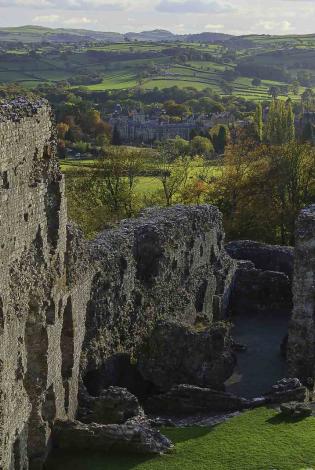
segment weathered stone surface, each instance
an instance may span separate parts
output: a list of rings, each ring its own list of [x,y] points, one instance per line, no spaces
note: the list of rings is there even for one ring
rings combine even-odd
[[[291,280],[293,275],[294,261],[294,250],[292,247],[288,247],[276,245],[270,245],[253,241],[245,240],[235,241],[228,243],[225,247],[228,254],[234,259],[251,261],[254,265],[256,269],[264,271],[272,271],[281,272],[287,275]]]
[[[264,395],[268,402],[273,403],[280,403],[293,401],[302,402],[306,401],[307,395],[307,390],[296,377],[291,379],[283,379],[279,381],[272,387],[271,391]]]
[[[315,204],[301,212],[296,225],[296,241],[295,262],[293,287],[294,305],[293,313],[289,331],[287,355],[290,374],[298,377],[306,383],[309,381],[313,382],[315,375],[315,266]]]
[[[145,398],[151,391],[153,385],[144,380],[137,368],[134,360],[129,353],[117,353],[110,356],[103,363],[101,367],[95,370],[92,369],[84,374],[83,387],[80,387],[80,396],[82,395],[83,401],[86,392],[95,397],[99,397],[103,390],[113,386],[124,388],[126,388],[140,399]]]
[[[77,449],[82,450],[86,449],[90,451],[115,452],[126,452],[142,454],[159,454],[167,452],[171,450],[173,446],[170,440],[165,437],[158,431],[146,425],[136,424],[110,425],[88,424],[84,424],[78,421],[59,421],[55,422],[53,433],[53,441],[55,446],[62,449],[69,449],[73,450]]]
[[[294,402],[290,402],[288,403],[284,403],[280,405],[281,414],[288,417],[307,417],[312,415],[312,409],[309,404],[304,403]]]
[[[87,331],[82,359],[82,369],[84,374],[93,372],[97,373],[117,351],[132,354],[155,327],[157,321],[162,319],[193,325],[198,317],[205,316],[210,323],[220,320],[224,317],[236,264],[225,252],[222,219],[218,210],[211,206],[190,207],[186,206],[175,206],[168,209],[147,209],[139,219],[123,221],[119,228],[102,233],[91,245],[91,252],[98,268],[93,281],[87,315]]]
[[[128,386],[154,392],[157,386],[164,390],[183,380],[202,385],[220,386],[232,369],[234,362],[226,332],[221,323],[225,316],[236,271],[236,262],[225,252],[222,216],[217,209],[208,205],[195,207],[177,206],[167,209],[149,209],[137,219],[122,222],[118,228],[104,232],[93,242],[86,242],[77,228],[67,224],[63,180],[56,157],[56,144],[50,109],[45,101],[27,101],[22,98],[0,106],[0,280],[0,467],[6,470],[31,469],[40,468],[46,455],[52,428],[56,420],[74,420],[77,411],[79,382],[82,387],[81,377],[93,395],[92,400],[102,420],[109,420],[102,389],[113,384],[123,386],[127,376]],[[314,376],[314,318],[314,208],[301,216],[297,253],[305,267],[299,266],[295,283],[296,307],[289,342],[289,357],[294,370],[302,370],[301,374]],[[140,415],[118,427],[76,424],[60,425],[70,438],[71,430],[77,429],[80,443],[86,437],[92,449],[107,439],[109,448],[121,444],[119,436],[125,432],[128,437],[122,446],[159,451],[169,446],[154,437]],[[274,306],[285,291],[290,274],[289,254],[285,249],[278,259],[270,247],[258,256],[257,245],[250,255],[242,252],[238,275],[244,270],[244,283],[252,283],[256,276],[260,288],[270,288],[270,280],[275,281],[276,289],[268,299]],[[141,382],[134,362],[143,343],[153,338],[158,321],[178,324],[169,338],[176,338],[178,350],[167,347],[145,359],[146,381]],[[119,405],[115,420],[123,420],[135,412],[137,405],[133,399],[125,401],[116,395],[112,401]],[[199,391],[191,398],[184,394],[183,409],[194,409]],[[216,395],[217,401],[233,408],[236,398]],[[161,367],[164,356],[164,365],[176,379],[167,380],[165,373],[155,373]],[[258,291],[253,288],[251,302],[257,302]],[[178,364],[179,351],[187,364]],[[208,332],[199,329],[207,324]],[[191,357],[186,359],[188,347]]]
[[[85,406],[79,408],[79,420],[85,423],[114,424],[120,424],[124,423],[129,419],[144,414],[137,398],[125,389],[118,387],[109,387],[109,389],[103,391],[99,397],[90,397],[92,396],[85,397]]]
[[[287,275],[277,272],[244,268],[241,264],[236,273],[234,285],[231,297],[230,309],[233,314],[248,312],[248,313],[263,312],[274,314],[278,312],[289,314],[292,308],[292,302],[291,283]]]
[[[247,312],[252,313],[258,312],[275,313],[279,312],[290,313],[292,306],[292,301],[291,282],[293,270],[293,249],[289,247],[272,246],[250,241],[237,241],[226,244],[226,250],[232,258],[239,260],[230,301],[230,311],[235,314]]]
[[[77,287],[67,282],[67,266],[65,255],[67,249],[66,214],[64,192],[64,181],[60,172],[56,155],[55,133],[51,118],[51,111],[45,100],[29,101],[22,98],[0,105],[0,277],[1,281],[0,298],[0,467],[4,469],[36,468],[46,456],[51,424],[57,418],[74,418],[77,406],[77,399],[80,353],[84,336],[85,314],[89,291],[87,287],[88,271],[85,267],[84,278]],[[81,277],[78,270],[77,281]]]
[[[223,322],[219,322],[201,331],[197,330],[193,327],[187,327],[178,323],[161,321],[155,327],[151,335],[138,351],[138,369],[144,378],[155,385],[160,391],[168,391],[172,386],[186,383],[203,387],[222,387],[225,381],[232,375],[236,361],[231,348],[230,325]]]
[[[223,392],[207,388],[203,388],[190,385],[184,385],[182,384],[174,387],[166,393],[151,397],[145,404],[145,409],[152,413],[163,413],[170,416],[193,414],[199,413],[222,412],[232,412],[251,407],[252,401]]]
[[[168,209],[147,211],[137,220],[125,221],[116,229],[105,232],[92,242],[87,243],[78,229],[67,224],[63,180],[56,156],[56,139],[49,106],[44,100],[30,101],[20,98],[12,102],[0,104],[0,277],[1,281],[0,306],[0,466],[5,469],[40,468],[46,455],[52,427],[56,419],[74,419],[77,412],[79,377],[90,375],[89,385],[97,373],[120,358],[129,358],[129,381],[137,381],[130,359],[139,346],[150,334],[158,320],[163,319],[194,325],[198,318],[205,318],[211,324],[224,318],[236,265],[225,252],[221,212],[211,206],[187,207],[178,206]],[[96,387],[98,393],[103,389]]]

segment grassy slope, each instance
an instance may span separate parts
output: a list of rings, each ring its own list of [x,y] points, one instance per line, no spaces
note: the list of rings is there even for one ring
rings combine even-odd
[[[210,52],[214,60],[204,61],[191,61],[185,65],[173,65],[167,52],[156,58],[157,53],[174,46],[172,43],[116,43],[88,48],[72,54],[69,60],[52,53],[46,55],[43,48],[36,58],[30,57],[26,54],[8,54],[6,58],[2,57],[0,65],[0,82],[19,82],[28,88],[32,88],[43,82],[54,82],[67,79],[88,70],[100,74],[103,78],[102,82],[98,84],[87,86],[88,90],[97,91],[134,88],[139,85],[138,76],[146,67],[154,64],[159,66],[156,73],[142,81],[142,87],[147,89],[177,86],[181,88],[192,87],[198,90],[209,88],[219,94],[225,94],[226,90],[222,86],[224,78],[224,71],[235,67],[236,63],[217,64],[215,58],[221,57],[223,47],[215,45],[202,45],[190,43],[181,43],[182,47],[192,48],[197,51]],[[296,70],[308,70],[315,76],[313,68],[315,53],[315,41],[313,36],[297,37],[270,37],[254,36],[249,38],[253,44],[252,48],[237,50],[237,61],[245,58],[249,59],[255,63],[267,65],[288,64]],[[267,80],[263,80],[261,86],[256,87],[252,85],[252,80],[245,77],[240,77],[230,83],[233,95],[256,101],[271,99],[268,90],[271,84]],[[88,49],[117,52],[118,56],[111,61],[97,60],[87,53]],[[150,53],[150,57],[125,60],[119,60],[119,54],[123,52]],[[298,100],[299,96],[290,95],[291,99]],[[271,83],[280,86],[286,84],[279,82]],[[301,86],[300,93],[305,90]]]
[[[159,74],[155,75],[154,78],[145,79],[142,84],[143,88],[148,89],[152,89],[156,87],[161,89],[176,86],[180,88],[193,87],[198,90],[210,88],[215,92],[219,94],[223,93],[221,85],[224,79],[223,72],[225,68],[231,68],[212,62],[207,62],[195,61],[184,66],[177,65],[167,69],[167,75]],[[114,89],[125,89],[137,86],[137,79],[138,67],[133,68],[129,62],[128,68],[125,66],[116,71],[105,71],[103,82],[99,84],[87,86],[88,90],[98,91]],[[266,80],[262,80],[262,85],[257,87],[252,85],[251,78],[241,77],[230,83],[233,95],[256,101],[267,100],[271,98],[268,92],[271,85],[286,85],[282,82],[274,82],[270,83]],[[299,99],[299,96],[295,96],[290,93],[290,98],[294,100]],[[301,87],[301,93],[305,90]]]
[[[192,61],[184,66],[170,64],[170,58],[166,55],[156,58],[156,52],[169,48],[173,44],[153,43],[126,44],[122,42],[99,47],[93,47],[94,50],[123,52],[131,50],[135,52],[149,52],[153,54],[148,58],[130,60],[96,61],[83,51],[72,54],[69,62],[57,56],[43,54],[35,58],[17,54],[14,59],[10,53],[7,59],[2,58],[0,66],[0,82],[21,82],[28,87],[33,87],[44,81],[52,82],[60,80],[66,80],[73,75],[80,74],[83,69],[100,73],[103,77],[102,83],[85,87],[94,91],[135,88],[138,84],[138,74],[147,65],[160,64],[159,70],[150,78],[145,79],[142,84],[143,88],[151,89],[155,87],[166,88],[177,86],[183,88],[191,86],[199,90],[210,87],[215,93],[224,94],[222,83],[224,79],[223,73],[225,69],[233,69],[234,63],[218,64],[214,61]],[[277,40],[281,44],[281,39],[256,37],[252,40],[255,46],[251,49],[238,49],[238,57],[245,56],[252,57],[255,62],[267,64],[305,62],[313,61],[315,52],[313,48],[284,51],[275,52]],[[250,79],[241,77],[229,84],[232,86],[234,95],[257,101],[271,98],[268,94],[269,83],[265,80],[260,87],[253,86]],[[196,50],[212,52],[213,57],[220,56],[222,47],[216,45],[202,46],[195,44],[182,43],[182,45]],[[300,98],[291,95],[292,100]],[[274,84],[283,85],[283,83],[277,82]],[[305,44],[301,38],[301,44]]]
[[[196,427],[180,429],[168,429],[162,431],[176,443],[176,451],[170,455],[154,458],[147,458],[135,456],[110,456],[78,454],[70,455],[56,455],[49,464],[47,470],[60,470],[66,468],[74,468],[78,470],[211,470],[292,470],[311,469],[315,464],[315,418],[310,418],[300,421],[281,421],[274,410],[263,408],[239,416],[213,429]]]

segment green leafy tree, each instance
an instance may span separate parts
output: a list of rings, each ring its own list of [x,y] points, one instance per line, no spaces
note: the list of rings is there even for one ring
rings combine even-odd
[[[295,137],[295,131],[294,114],[292,108],[291,102],[289,101],[286,103],[282,101],[278,100],[273,100],[270,107],[268,115],[266,124],[264,128],[264,140],[268,143],[274,145],[281,145],[290,142],[294,141]]]
[[[273,97],[271,98],[275,99],[279,96],[281,92],[280,88],[276,86],[272,86],[271,88],[270,86],[268,93]]]
[[[214,148],[212,143],[208,138],[200,136],[195,136],[192,140],[190,144],[190,152],[193,156],[197,155],[201,156],[208,157],[212,155],[214,151]]]
[[[121,145],[121,138],[120,133],[117,126],[115,125],[113,130],[111,143],[113,144],[111,145],[117,146]]]
[[[295,116],[293,112],[291,101],[289,100],[286,105],[287,120],[286,123],[286,131],[287,135],[286,138],[286,142],[293,142],[295,139]]]
[[[254,119],[255,132],[257,136],[257,138],[259,142],[262,142],[263,138],[263,116],[262,105],[259,103],[256,108]]]
[[[280,243],[286,245],[294,245],[295,221],[300,210],[314,200],[315,194],[315,151],[311,145],[302,145],[294,142],[279,146],[263,145],[258,146],[252,142],[245,142],[228,147],[225,157],[222,175],[214,179],[209,194],[209,201],[219,206],[224,215],[227,234],[230,239],[247,238],[273,243]]]
[[[291,85],[291,89],[294,95],[299,95],[300,91],[300,84],[298,80],[294,80]]]
[[[162,183],[164,200],[166,205],[169,206],[173,204],[175,197],[183,188],[187,183],[192,162],[190,156],[175,157],[173,148],[168,145],[162,144],[159,149],[159,163],[158,167],[159,173],[159,179]]]
[[[301,97],[302,104],[303,108],[307,111],[311,111],[313,108],[315,95],[312,89],[308,88],[303,93]]]
[[[217,125],[212,129],[210,133],[212,142],[215,150],[218,154],[224,154],[225,148],[228,142],[229,138],[229,131],[226,125]]]

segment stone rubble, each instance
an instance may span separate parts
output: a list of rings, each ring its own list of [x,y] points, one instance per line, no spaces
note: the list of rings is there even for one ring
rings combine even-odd
[[[53,433],[53,441],[55,446],[60,449],[71,450],[84,450],[108,452],[125,452],[141,454],[160,454],[168,452],[173,449],[173,445],[169,439],[164,436],[157,430],[146,425],[126,423],[121,425],[115,424],[110,425],[90,424],[86,424],[76,421],[57,421],[54,426]]]

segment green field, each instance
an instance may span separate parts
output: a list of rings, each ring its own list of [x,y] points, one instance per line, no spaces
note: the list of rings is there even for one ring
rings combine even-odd
[[[229,50],[224,45],[183,42],[179,43],[163,42],[122,42],[78,47],[65,44],[59,46],[58,51],[49,46],[43,46],[38,48],[35,56],[27,53],[26,49],[11,50],[1,55],[0,66],[0,83],[18,83],[28,88],[34,88],[43,83],[55,83],[72,79],[83,74],[88,77],[93,74],[98,74],[97,83],[74,82],[73,87],[81,85],[87,90],[92,91],[167,88],[175,86],[182,88],[192,87],[198,90],[209,89],[220,95],[232,95],[254,101],[269,100],[270,96],[268,92],[271,85],[283,87],[289,85],[283,80],[263,80],[259,86],[252,85],[253,76],[238,75],[233,79],[226,78],[226,72],[232,72],[241,64],[251,64],[257,66],[283,67],[292,74],[308,74],[311,83],[308,87],[315,86],[315,36],[249,36],[233,39],[233,44],[237,46],[230,58],[226,56]],[[297,96],[290,94],[282,96],[297,100],[306,88],[302,85]],[[24,32],[29,35],[38,34],[38,29],[26,28]],[[51,33],[44,29],[39,32],[44,35]],[[180,54],[186,57],[182,61]],[[15,29],[9,33],[15,34]]]
[[[61,170],[68,178],[75,177],[84,176],[87,171],[93,171],[95,161],[91,160],[83,160],[81,161],[71,160],[61,161]],[[158,177],[148,176],[140,176],[136,178],[136,191],[139,197],[142,198],[163,189],[162,183]],[[214,176],[220,174],[221,170],[220,166],[210,164],[207,168],[208,175]],[[204,168],[194,164],[190,170],[190,177],[192,178],[204,171]],[[159,167],[157,163],[149,162],[146,166],[147,170],[155,170]]]
[[[275,410],[263,408],[254,411],[248,412],[214,428],[204,428],[196,427],[176,429],[166,429],[162,430],[176,445],[174,452],[168,455],[152,458],[128,455],[107,456],[93,453],[83,454],[76,452],[72,454],[56,453],[50,460],[46,470],[62,470],[66,468],[74,468],[78,470],[221,470],[312,470],[315,465],[315,418],[311,417],[303,420],[282,420]]]

